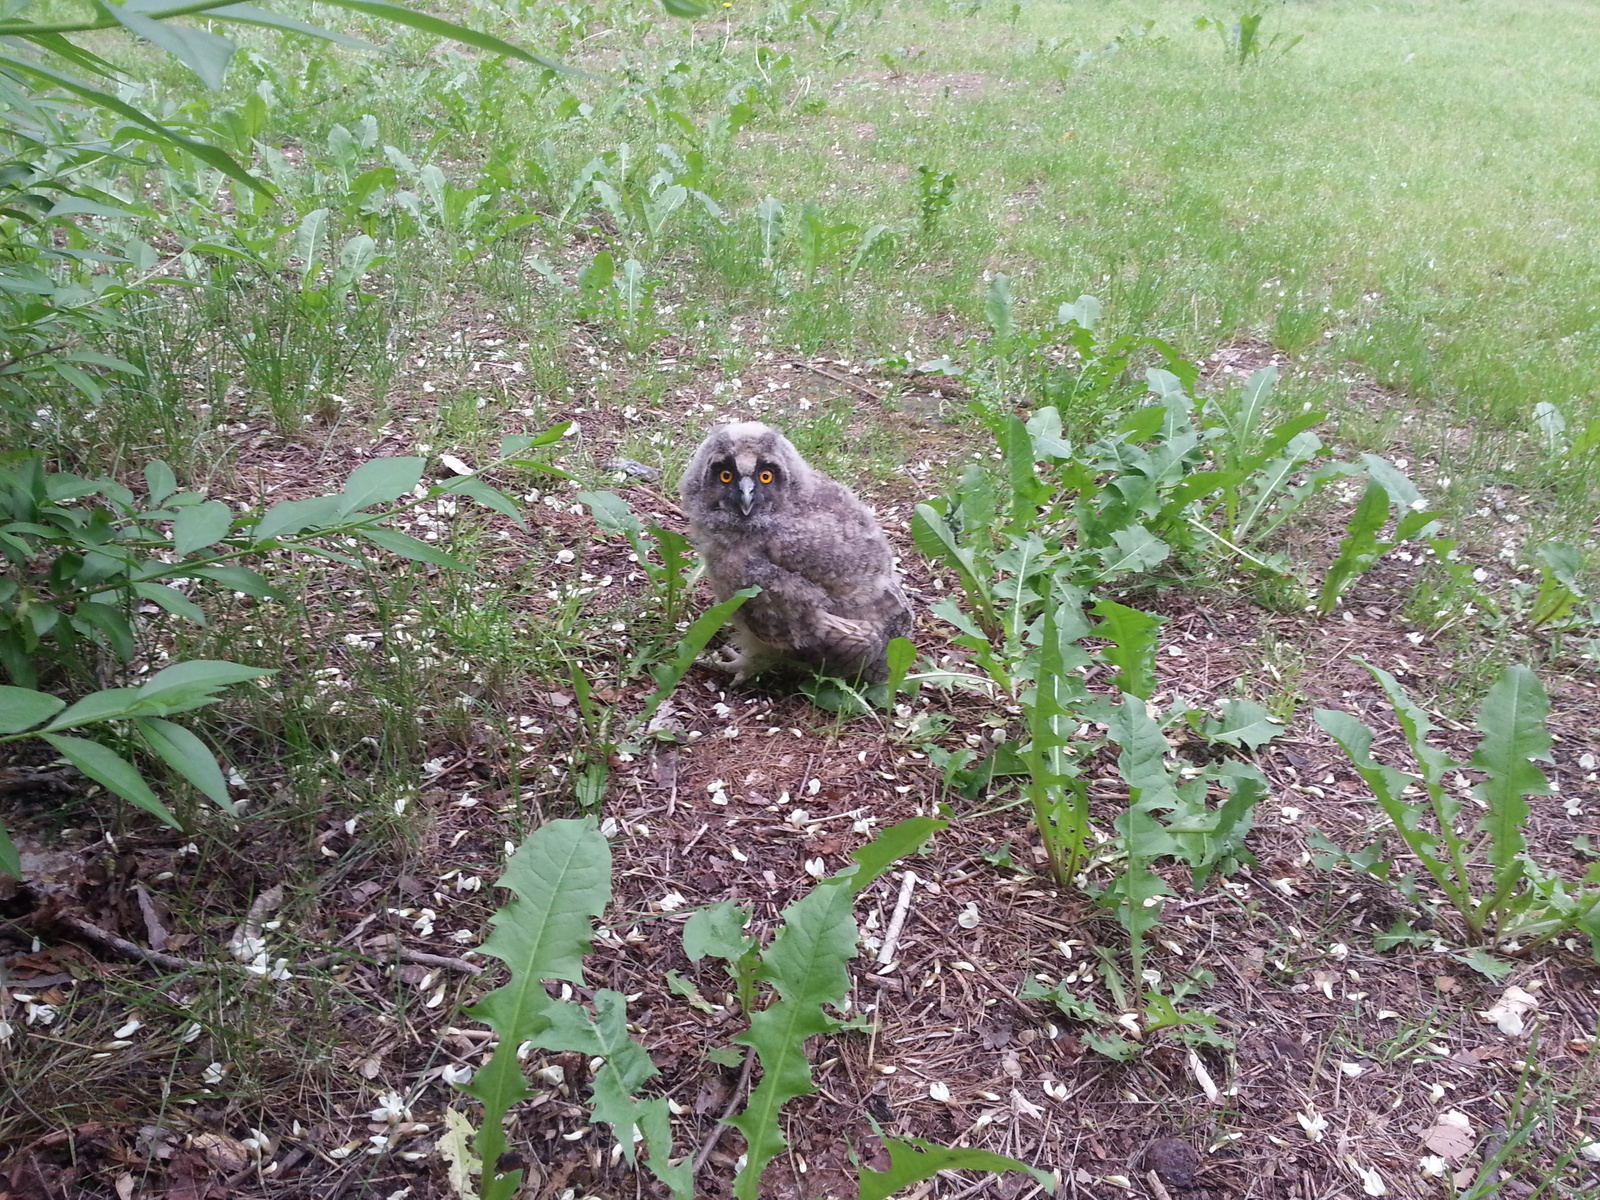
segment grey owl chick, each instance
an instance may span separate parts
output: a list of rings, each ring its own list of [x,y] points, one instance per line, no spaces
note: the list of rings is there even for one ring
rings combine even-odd
[[[913,615],[897,580],[891,549],[874,515],[847,488],[810,467],[778,429],[747,421],[715,428],[693,455],[679,487],[690,522],[690,536],[705,560],[706,572],[719,603],[746,586],[758,585],[763,591],[745,603],[732,618],[738,650],[717,664],[734,672],[736,683],[781,660],[793,660],[829,674],[878,682],[888,677],[885,653],[889,640],[910,633]]]

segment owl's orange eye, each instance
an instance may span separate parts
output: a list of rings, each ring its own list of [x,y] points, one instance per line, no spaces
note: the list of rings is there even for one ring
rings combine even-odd
[[[759,481],[763,484],[772,484],[774,477],[773,472],[769,470],[763,470],[759,476]]]
[[[720,472],[720,481],[724,484],[729,484],[733,482],[734,477],[731,471],[724,470]]]

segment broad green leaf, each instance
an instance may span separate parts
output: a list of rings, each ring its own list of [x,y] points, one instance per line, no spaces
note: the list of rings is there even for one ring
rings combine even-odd
[[[1390,493],[1374,478],[1369,483],[1347,527],[1347,536],[1340,541],[1338,556],[1326,573],[1318,604],[1318,612],[1325,615],[1332,610],[1338,599],[1354,580],[1374,563],[1382,552],[1377,535],[1387,521],[1390,507]]]
[[[59,712],[45,729],[51,731],[118,719],[140,711],[140,697],[137,689],[117,688],[98,691],[82,698],[63,711]]]
[[[999,435],[999,441],[1010,484],[1010,519],[1006,526],[1007,533],[1021,534],[1030,530],[1039,520],[1039,508],[1049,501],[1053,489],[1038,478],[1034,453],[1034,438],[1019,418],[1012,415],[1007,417]]]
[[[1565,621],[1584,594],[1578,580],[1584,565],[1584,552],[1578,547],[1558,542],[1548,542],[1536,547],[1535,554],[1540,563],[1541,579],[1537,595],[1528,610],[1527,621],[1530,628],[1537,628],[1553,621]]]
[[[140,696],[147,699],[164,696],[179,688],[203,688],[214,691],[235,684],[274,674],[273,670],[242,665],[222,660],[190,660],[166,667],[150,677],[138,690]]]
[[[1081,328],[1092,332],[1098,322],[1103,310],[1102,304],[1093,296],[1085,294],[1080,296],[1076,302],[1064,302],[1058,307],[1057,320],[1060,325],[1075,324]]]
[[[527,449],[547,446],[559,443],[573,427],[573,423],[569,421],[559,423],[536,435],[509,435],[502,440],[500,454],[502,458],[509,458],[520,454]]]
[[[58,697],[30,689],[10,686],[0,686],[0,735],[7,735],[20,732],[40,724],[60,711],[66,703]]]
[[[99,602],[92,597],[78,605],[73,614],[73,625],[83,632],[95,631],[103,636],[115,655],[124,662],[132,659],[137,647],[132,628],[127,616],[114,602]]]
[[[877,838],[852,852],[851,856],[858,865],[852,875],[849,868],[839,873],[841,877],[847,877],[848,887],[854,894],[858,894],[890,868],[899,859],[917,852],[936,833],[948,827],[948,821],[926,817],[912,817],[884,830]]]
[[[1258,369],[1250,376],[1240,397],[1233,434],[1238,439],[1247,443],[1262,420],[1279,376],[1278,367],[1270,365]]]
[[[897,695],[907,673],[915,662],[916,654],[916,647],[910,640],[903,637],[897,637],[890,640],[886,649],[886,662],[888,669],[888,676],[886,690],[887,706],[892,709]]]
[[[642,712],[636,720],[641,726],[647,724],[661,704],[671,693],[705,647],[739,607],[752,597],[760,593],[761,588],[751,587],[738,591],[726,601],[713,607],[694,621],[677,645],[673,658],[651,668],[651,674],[657,683],[657,689],[646,699]]]
[[[300,259],[299,276],[304,280],[321,270],[326,242],[330,211],[327,207],[319,207],[304,215],[297,228],[294,236],[295,255]]]
[[[1428,743],[1427,738],[1436,728],[1423,710],[1413,702],[1392,674],[1358,656],[1352,656],[1353,660],[1365,667],[1380,684],[1394,709],[1396,717],[1421,768],[1424,780],[1430,783],[1440,783],[1447,770],[1458,769],[1461,765],[1450,756]]]
[[[770,261],[774,256],[775,250],[782,237],[784,212],[782,204],[769,195],[756,206],[756,218],[762,241],[763,258]]]
[[[862,1166],[858,1178],[859,1200],[884,1200],[905,1188],[932,1178],[940,1172],[950,1170],[980,1170],[998,1174],[1011,1171],[1029,1173],[1046,1192],[1053,1195],[1057,1189],[1054,1175],[1012,1158],[981,1149],[943,1147],[915,1137],[905,1141],[879,1134],[891,1158],[888,1170],[880,1172]]]
[[[337,495],[326,495],[306,499],[282,501],[275,504],[266,512],[251,532],[251,537],[258,543],[274,538],[291,536],[309,528],[314,529],[333,523],[340,514],[341,497]]]
[[[1523,830],[1529,815],[1528,796],[1552,794],[1548,779],[1535,761],[1550,761],[1551,738],[1545,724],[1550,711],[1547,696],[1536,675],[1524,665],[1513,664],[1486,695],[1475,726],[1484,734],[1470,763],[1486,774],[1486,779],[1473,787],[1472,794],[1489,806],[1479,826],[1490,835],[1489,860],[1497,869],[1507,868],[1527,846]]]
[[[735,962],[753,945],[753,941],[745,931],[754,910],[748,905],[741,905],[730,899],[693,913],[683,928],[684,952],[692,963],[709,956]]]
[[[236,811],[228,793],[226,782],[213,753],[198,736],[185,727],[160,718],[144,717],[134,719],[134,724],[152,750],[199,790],[230,814]]]
[[[374,239],[365,233],[350,237],[342,246],[331,286],[332,291],[342,299],[347,289],[356,286],[379,260]]]
[[[157,817],[170,827],[182,828],[176,818],[155,795],[135,768],[118,754],[100,743],[81,738],[54,734],[43,734],[43,738],[83,774]]]
[[[1122,573],[1146,571],[1165,560],[1170,552],[1166,543],[1141,524],[1135,524],[1111,532],[1113,547],[1102,547],[1098,551],[1104,565],[1099,578],[1109,580]]]
[[[582,958],[589,951],[593,920],[603,912],[611,896],[611,856],[609,846],[592,819],[550,821],[531,834],[511,858],[498,884],[513,891],[513,898],[489,918],[493,930],[479,951],[503,961],[510,970],[511,980],[467,1010],[468,1015],[491,1026],[499,1039],[493,1056],[462,1089],[484,1103],[484,1119],[474,1147],[486,1166],[482,1190],[486,1199],[515,1195],[523,1173],[520,1169],[495,1178],[492,1173],[507,1145],[502,1123],[512,1105],[531,1096],[517,1050],[549,1026],[548,1008],[554,1003],[544,988],[546,979],[582,983]]]
[[[617,292],[623,303],[625,313],[631,319],[636,319],[646,299],[644,283],[645,272],[641,263],[632,257],[624,262],[619,278],[616,283]]]
[[[689,19],[705,15],[709,11],[708,7],[692,0],[661,0],[663,9],[671,15],[682,18]]]
[[[1052,406],[1036,409],[1025,424],[1034,444],[1033,452],[1036,459],[1047,460],[1071,460],[1076,456],[1071,443],[1063,438],[1063,428],[1059,410]]]
[[[1082,1032],[1081,1036],[1084,1043],[1097,1052],[1117,1062],[1128,1062],[1138,1058],[1141,1052],[1139,1044],[1112,1034],[1103,1034],[1090,1029]]]
[[[472,569],[468,564],[433,546],[410,535],[376,526],[361,527],[356,532],[386,550],[410,559],[434,564],[455,570],[468,571]]]
[[[378,52],[380,48],[366,41],[293,18],[268,11],[251,4],[235,3],[205,10],[205,17],[292,32],[331,42],[352,49],[369,52]],[[164,4],[165,0],[155,1]]]
[[[988,589],[976,574],[972,554],[958,545],[954,534],[943,516],[928,504],[917,504],[914,509],[912,524],[913,538],[920,552],[931,562],[941,562],[957,571],[965,590],[974,603],[985,604],[988,600]]]
[[[671,216],[685,203],[688,197],[688,189],[679,183],[665,188],[646,205],[645,214],[652,239],[659,238]]]
[[[474,476],[465,476],[452,481],[444,487],[443,491],[464,495],[484,506],[511,518],[520,528],[527,529],[526,523],[518,505],[503,493]]]
[[[607,1059],[593,1079],[594,1106],[589,1120],[612,1125],[631,1165],[635,1154],[631,1135],[636,1116],[633,1095],[641,1084],[659,1072],[644,1048],[627,1034],[626,997],[610,989],[599,989],[594,996],[595,1016],[593,1023],[597,1053]]]
[[[995,342],[1005,342],[1014,335],[1013,313],[1014,303],[1009,275],[996,272],[986,297],[985,312]]]
[[[146,464],[143,472],[147,483],[151,506],[158,506],[177,491],[176,479],[169,465],[160,460],[152,460]]]
[[[174,552],[182,556],[212,545],[228,535],[232,522],[232,512],[225,503],[215,500],[181,509],[173,522]]]
[[[166,611],[203,628],[208,623],[204,613],[194,602],[175,589],[167,585],[148,582],[137,582],[132,585],[133,592],[140,597],[159,606]]]
[[[345,516],[377,504],[386,504],[409,494],[421,480],[425,464],[425,458],[414,456],[374,459],[357,468],[350,476],[338,500],[337,515]]]
[[[591,1024],[593,1048],[581,1052],[602,1055],[606,1061],[594,1075],[591,1121],[610,1124],[630,1166],[636,1157],[635,1131],[643,1136],[647,1152],[645,1165],[667,1186],[676,1200],[693,1200],[692,1163],[689,1159],[673,1165],[670,1160],[672,1146],[667,1102],[664,1098],[638,1099],[635,1094],[641,1084],[658,1072],[645,1048],[628,1035],[625,996],[602,988],[594,996],[595,1016]],[[567,1045],[555,1049],[576,1049]]]
[[[577,499],[589,508],[597,525],[606,532],[635,536],[643,531],[643,526],[633,513],[626,500],[609,491],[578,493]]]
[[[0,875],[8,875],[15,879],[21,880],[22,872],[19,854],[9,835],[4,823],[0,821]]]
[[[132,32],[159,46],[191,68],[209,90],[217,91],[222,87],[227,68],[236,48],[233,42],[214,34],[172,21],[152,19],[135,12],[132,4],[109,3],[102,9]]]
[[[1296,471],[1322,448],[1321,440],[1312,432],[1303,431],[1294,435],[1286,444],[1286,452],[1276,458],[1268,457],[1252,479],[1254,491],[1244,512],[1233,532],[1236,540],[1244,539],[1255,523],[1274,503],[1283,504],[1290,500],[1284,489]]]
[[[192,574],[197,577],[209,579],[231,590],[258,598],[273,599],[280,595],[258,572],[248,568],[232,565],[216,565],[192,569]]]
[[[1421,495],[1414,483],[1388,460],[1370,453],[1363,453],[1360,457],[1371,479],[1382,486],[1397,509],[1403,511],[1420,507]]]
[[[1441,845],[1441,837],[1423,826],[1421,820],[1427,806],[1409,803],[1405,796],[1406,789],[1414,785],[1427,786],[1415,776],[1379,763],[1371,757],[1373,731],[1352,715],[1338,710],[1317,709],[1314,714],[1316,722],[1340,744],[1407,846],[1447,895],[1453,905],[1471,920],[1475,905],[1469,892],[1470,880],[1456,878],[1447,846]]]
[[[511,57],[569,75],[587,75],[553,60],[493,36],[406,7],[377,0],[324,0],[328,5],[364,13],[382,20],[412,27],[435,36],[469,45],[493,54]]]
[[[635,1113],[636,1126],[643,1135],[648,1154],[645,1165],[669,1191],[674,1200],[694,1200],[693,1170],[693,1157],[685,1156],[680,1162],[672,1163],[670,1157],[672,1145],[668,1102],[663,1096],[651,1099],[636,1102]]]

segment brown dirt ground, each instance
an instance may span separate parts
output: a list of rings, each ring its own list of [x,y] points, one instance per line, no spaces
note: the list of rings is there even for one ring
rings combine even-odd
[[[696,669],[671,702],[680,743],[614,766],[606,813],[615,820],[614,898],[577,997],[601,986],[627,993],[634,1032],[656,1061],[679,1147],[700,1148],[737,1097],[738,1071],[706,1060],[742,1027],[718,967],[687,962],[668,892],[695,906],[733,897],[755,904],[754,930],[769,937],[783,907],[810,887],[809,859],[834,872],[876,830],[949,801],[959,818],[903,867],[919,877],[893,966],[857,959],[850,1008],[872,1027],[819,1039],[809,1048],[818,1090],[786,1110],[789,1153],[772,1164],[763,1197],[853,1196],[851,1155],[883,1165],[874,1131],[991,1148],[1061,1172],[1062,1195],[1321,1200],[1361,1196],[1374,1170],[1394,1197],[1449,1194],[1418,1171],[1445,1111],[1465,1113],[1484,1155],[1513,1135],[1524,1087],[1567,1096],[1533,1137],[1556,1144],[1599,1132],[1582,1114],[1593,1103],[1600,973],[1581,948],[1506,960],[1511,974],[1494,983],[1436,949],[1373,950],[1373,936],[1410,912],[1392,891],[1346,870],[1315,870],[1306,849],[1311,826],[1351,849],[1372,840],[1375,810],[1359,780],[1301,703],[1285,734],[1256,756],[1273,787],[1255,813],[1254,864],[1195,895],[1183,871],[1163,871],[1174,892],[1145,960],[1167,985],[1199,970],[1213,977],[1187,1004],[1214,1014],[1229,1047],[1196,1050],[1158,1033],[1135,1060],[1118,1064],[1086,1045],[1083,1025],[1017,993],[1027,977],[1080,976],[1079,991],[1115,1013],[1112,995],[1088,973],[1102,948],[1124,963],[1125,934],[1083,894],[1049,884],[1024,810],[945,795],[938,773],[908,739],[870,718],[839,722],[778,684],[723,692],[721,679]],[[15,1028],[0,1044],[12,1142],[0,1147],[0,1200],[70,1197],[446,1197],[441,1112],[457,1097],[439,1070],[484,1059],[485,1032],[457,1011],[496,979],[462,958],[484,928],[508,838],[568,809],[547,774],[577,735],[569,690],[548,679],[515,681],[494,702],[543,726],[542,740],[435,739],[420,845],[388,854],[348,832],[360,811],[333,780],[310,826],[261,818],[243,843],[212,830],[199,860],[179,837],[145,826],[56,837],[27,817],[48,812],[72,781],[10,799],[8,817],[38,852],[42,878],[0,899],[0,1017]],[[1294,689],[1310,702],[1354,711],[1380,730],[1375,752],[1392,760],[1400,740],[1357,651],[1414,686],[1451,675],[1450,648],[1409,641],[1399,616],[1417,567],[1393,561],[1366,575],[1334,618],[1271,615],[1236,593],[1161,592],[1137,602],[1165,618],[1157,703]],[[222,962],[250,907],[284,879],[299,889],[283,936],[304,948],[289,969],[325,982],[284,981],[266,1008],[292,1033],[235,1087],[192,1080],[225,1045],[179,1043],[182,1014],[212,986],[182,962]],[[664,1196],[655,1183],[614,1160],[608,1134],[587,1124],[587,1065],[576,1055],[532,1055],[529,1069],[562,1067],[562,1081],[518,1108],[514,1135],[540,1198]],[[1593,677],[1550,670],[1560,797],[1535,797],[1527,835],[1541,862],[1581,875],[1571,841],[1594,817],[1569,817],[1562,800],[1600,801],[1579,756],[1600,750],[1600,709]],[[816,403],[843,396],[922,456],[949,457],[971,447],[939,414],[951,396],[915,385],[892,414],[871,399],[890,385],[827,361],[784,367],[779,356],[744,372],[747,397],[779,377]],[[395,421],[381,438],[351,438],[322,453],[256,429],[240,434],[237,495],[268,483],[272,500],[319,491],[369,456],[409,449],[410,430]],[[512,570],[561,546],[582,550],[587,571],[627,573],[623,548],[595,543],[587,518],[541,508],[532,534],[495,522],[511,538],[492,569]],[[937,481],[905,472],[872,487],[921,605],[940,591],[900,522]],[[1025,1177],[960,1175],[913,1190],[914,1197],[1033,1197]],[[1507,1035],[1478,1016],[1512,983],[1537,996],[1536,1037]],[[928,707],[951,718],[953,747],[1007,715],[971,695],[934,695]],[[604,462],[631,428],[615,406],[575,414],[594,461]],[[649,420],[702,424],[713,373],[700,372]],[[726,1197],[741,1145],[728,1129],[699,1177],[700,1196]],[[862,894],[857,920],[881,934],[902,884],[898,869]],[[330,1094],[294,1096],[295,1048],[329,1057]],[[1265,348],[1241,343],[1205,364],[1208,381],[1261,364]],[[1553,1161],[1538,1154],[1498,1185],[1507,1196],[1532,1196]],[[1126,799],[1109,763],[1091,792],[1103,825]],[[1264,636],[1293,647],[1302,669],[1284,683],[1261,648]],[[682,519],[668,495],[641,485],[629,498],[668,523]],[[160,991],[138,1007],[158,1036],[111,1036],[155,980]],[[19,992],[70,1014],[58,1026],[28,1025]],[[625,710],[643,694],[636,683],[607,683],[600,698]],[[951,633],[924,611],[916,641],[933,652]],[[393,407],[424,412],[433,401],[402,378]],[[709,1012],[668,990],[668,970],[696,984]],[[1464,755],[1475,739],[1460,722],[1444,721],[1446,747]],[[372,1119],[386,1091],[408,1098],[403,1117]],[[334,946],[361,956],[313,967]],[[546,601],[528,594],[526,619],[537,623]],[[1013,867],[988,860],[1009,842]],[[1326,535],[1305,548],[1328,558]]]

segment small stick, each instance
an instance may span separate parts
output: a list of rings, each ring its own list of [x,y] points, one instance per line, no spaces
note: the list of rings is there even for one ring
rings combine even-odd
[[[754,1049],[747,1049],[740,1077],[730,1101],[706,1142],[694,1159],[691,1178],[700,1171],[715,1149],[729,1120],[743,1100],[754,1065],[756,1056]]]
[[[884,938],[883,944],[875,961],[881,966],[888,966],[892,961],[901,935],[915,887],[919,879],[913,871],[907,870],[903,873],[901,889]]]
[[[896,905],[885,933],[884,941],[875,961],[881,967],[891,967],[918,878],[914,872],[908,869],[903,873],[901,888]],[[873,1008],[873,1018],[867,1054],[867,1063],[870,1067],[875,1061],[876,1044],[881,1022],[881,1006],[887,980],[878,983]],[[903,980],[900,985],[903,994],[904,985]]]
[[[143,961],[172,970],[204,971],[242,969],[231,963],[208,963],[187,959],[160,951],[148,949],[101,928],[85,919],[69,915],[61,915],[57,919],[65,926],[115,951],[122,956]]]
[[[790,365],[807,370],[844,385],[871,399],[881,402],[883,398],[882,394],[854,380],[813,364],[792,359]]]
[[[242,971],[247,969],[243,963],[199,961],[146,948],[110,932],[80,917],[61,915],[57,919],[61,924],[125,957],[142,961],[172,970],[209,972],[214,971]],[[446,969],[474,976],[482,974],[485,968],[458,958],[402,948],[395,951],[395,956],[403,961]],[[363,955],[341,951],[293,965],[296,970],[318,969],[346,959],[366,959]]]
[[[704,823],[691,837],[687,843],[683,847],[682,853],[686,855],[709,829],[709,823]]]

